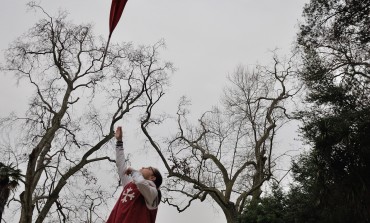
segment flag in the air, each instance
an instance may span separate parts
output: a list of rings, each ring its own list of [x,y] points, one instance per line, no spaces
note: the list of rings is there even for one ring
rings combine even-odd
[[[111,36],[120,19],[123,12],[125,6],[127,2],[127,0],[112,0],[111,8],[110,12],[109,23],[109,35],[103,58],[101,66],[100,70],[101,69],[103,69],[104,65],[104,63]]]
[[[119,21],[123,12],[125,6],[127,2],[127,0],[112,0],[111,8],[110,12],[109,25],[109,35],[113,34],[112,33]]]

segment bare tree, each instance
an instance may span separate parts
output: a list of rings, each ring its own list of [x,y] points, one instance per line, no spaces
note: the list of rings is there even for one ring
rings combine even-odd
[[[31,7],[42,11],[45,18],[41,20],[24,35],[10,46],[6,54],[6,63],[2,70],[16,75],[21,85],[25,87],[29,84],[35,90],[29,101],[27,113],[24,117],[13,115],[0,120],[1,129],[6,132],[10,125],[18,135],[12,135],[19,140],[16,151],[19,163],[26,165],[24,188],[19,200],[21,207],[20,223],[40,222],[58,217],[60,222],[71,222],[80,210],[92,223],[94,218],[103,218],[94,214],[95,207],[103,202],[103,192],[93,183],[96,179],[92,163],[100,161],[114,162],[104,149],[114,134],[114,124],[131,111],[145,111],[146,106],[152,106],[149,100],[160,100],[168,80],[167,72],[172,69],[172,64],[161,61],[158,57],[158,51],[163,45],[162,41],[150,46],[134,47],[129,43],[112,45],[102,68],[101,63],[105,42],[93,37],[91,25],[74,25],[66,20],[66,13],[62,12],[56,17],[50,16],[39,6],[30,3]],[[85,200],[84,205],[72,203],[77,200]],[[82,182],[89,182],[85,188],[80,188]]]
[[[190,124],[191,120],[187,118],[188,111],[186,107],[188,101],[184,98],[179,105],[177,115],[177,122],[178,130],[175,136],[162,145],[155,140],[149,128],[154,123],[160,123],[158,119],[151,118],[152,114],[152,106],[147,107],[147,116],[142,121],[142,130],[163,161],[168,172],[168,179],[165,188],[168,192],[163,201],[176,207],[179,213],[191,205],[191,202],[198,199],[202,201],[208,196],[223,210],[228,223],[236,223],[243,212],[246,202],[250,200],[255,201],[259,199],[262,191],[261,186],[273,176],[274,159],[273,155],[274,139],[276,132],[289,118],[286,112],[286,107],[285,103],[297,93],[299,89],[293,86],[288,87],[289,79],[293,79],[294,73],[292,60],[282,63],[274,56],[274,64],[271,69],[257,65],[254,71],[249,71],[239,66],[236,71],[229,79],[230,85],[225,88],[221,106],[205,113],[200,117],[197,125]],[[179,193],[187,197],[187,201],[176,199],[174,193]],[[156,103],[152,101],[152,105]]]

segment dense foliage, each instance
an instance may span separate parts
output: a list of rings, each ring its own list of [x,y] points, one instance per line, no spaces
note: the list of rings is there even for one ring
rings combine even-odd
[[[306,22],[301,28],[298,39],[299,45],[303,52],[304,64],[301,76],[308,89],[309,94],[307,99],[312,105],[309,110],[301,113],[304,124],[302,129],[306,140],[313,147],[308,160],[316,171],[312,175],[312,187],[318,189],[311,191],[313,197],[317,197],[321,219],[326,219],[325,222],[347,222],[351,221],[364,222],[369,220],[370,200],[369,186],[370,162],[370,102],[370,1],[318,1],[314,0],[304,8],[304,15]]]

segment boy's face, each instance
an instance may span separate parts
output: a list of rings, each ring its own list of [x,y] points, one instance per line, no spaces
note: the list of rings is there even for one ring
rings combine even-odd
[[[152,167],[142,167],[140,170],[141,174],[143,175],[144,179],[153,181],[157,178],[154,175],[154,171]]]

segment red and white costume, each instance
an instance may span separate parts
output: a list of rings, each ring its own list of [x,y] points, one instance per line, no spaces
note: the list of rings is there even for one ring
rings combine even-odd
[[[158,199],[158,192],[154,182],[144,179],[144,178],[139,171],[134,170],[130,176],[125,174],[127,167],[125,160],[125,156],[123,147],[121,142],[117,142],[116,149],[116,163],[123,188],[123,190],[110,215],[106,223],[154,223],[156,218],[157,210],[159,202]]]

